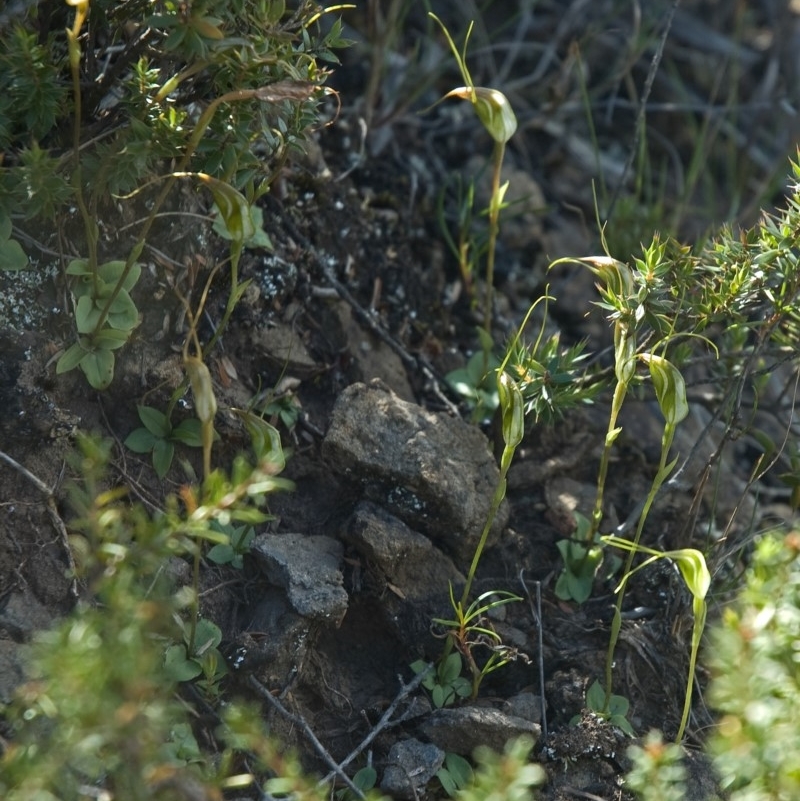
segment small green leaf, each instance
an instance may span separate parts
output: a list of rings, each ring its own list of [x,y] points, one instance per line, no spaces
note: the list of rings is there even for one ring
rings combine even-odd
[[[207,557],[216,564],[225,565],[233,562],[237,554],[236,554],[230,544],[222,543],[213,546],[207,553]]]
[[[132,451],[136,453],[148,453],[153,449],[156,439],[152,432],[149,431],[145,428],[141,427],[132,431],[124,441],[124,445]]]
[[[440,684],[436,684],[431,691],[431,698],[433,703],[436,708],[441,708],[453,702],[453,692],[449,689]]]
[[[462,668],[462,660],[459,652],[452,652],[447,658],[440,667],[439,674],[441,684],[450,684],[460,675]]]
[[[127,291],[122,289],[115,299],[109,311],[107,318],[108,325],[113,329],[125,331],[129,331],[135,328],[139,320],[139,314],[136,306]]]
[[[59,359],[56,366],[56,373],[60,374],[68,372],[76,368],[86,354],[86,350],[82,346],[80,342],[71,345]]]
[[[174,456],[174,445],[169,441],[164,439],[156,438],[154,442],[152,454],[152,463],[158,477],[163,479],[169,470]]]
[[[112,351],[121,348],[128,340],[130,335],[130,331],[121,331],[109,328],[105,328],[95,333],[91,338],[91,349],[98,350]],[[86,337],[87,342],[90,340]]]
[[[183,645],[176,644],[169,647],[166,651],[164,665],[167,674],[174,682],[183,682],[192,680],[201,674],[202,670],[200,666],[196,661],[188,659],[186,655],[186,651]]]
[[[448,770],[442,767],[436,774],[446,794],[451,798],[455,797],[457,794],[459,789],[454,779]]]
[[[81,334],[90,334],[95,328],[101,316],[101,311],[96,305],[94,300],[90,295],[86,294],[78,298],[75,308],[75,317],[77,330]]]
[[[472,767],[468,761],[460,755],[452,752],[448,752],[445,757],[445,766],[448,772],[458,789],[463,789],[469,786],[473,780],[474,774]]]
[[[178,723],[171,727],[170,732],[170,739],[165,745],[165,752],[171,759],[185,764],[191,762],[200,762],[202,759],[200,748],[195,738],[190,725],[186,723]]]
[[[202,447],[202,439],[201,424],[199,420],[195,418],[189,418],[180,422],[171,432],[170,437],[173,440],[192,447]]]
[[[602,712],[605,704],[605,691],[597,679],[595,682],[591,685],[587,691],[585,699],[586,707],[590,710],[596,712]]]
[[[136,407],[138,415],[145,428],[153,434],[157,438],[164,439],[168,437],[172,431],[172,427],[168,419],[164,413],[159,410],[149,406],[140,405]]]
[[[20,271],[26,269],[30,262],[18,241],[0,236],[0,270],[5,271]]]
[[[567,598],[574,600],[578,604],[584,603],[591,595],[593,583],[593,576],[580,575],[576,575],[570,572],[566,572],[566,586],[568,594]]]
[[[104,283],[113,288],[118,284],[124,272],[126,261],[114,260],[98,266],[98,275]],[[141,266],[135,262],[126,276],[121,288],[128,293],[133,288],[138,281],[141,274]]]
[[[617,695],[612,695],[609,701],[609,710],[610,715],[623,717],[627,716],[629,709],[629,700],[623,696]]]
[[[615,726],[631,737],[635,737],[636,734],[632,726],[625,716],[619,715],[612,715],[609,719],[609,723]]]
[[[92,387],[99,390],[103,390],[107,388],[113,379],[115,360],[113,353],[108,350],[99,350],[91,352],[87,352],[80,363],[80,367]]]
[[[70,262],[66,270],[66,275],[77,276],[86,276],[91,275],[88,265],[88,261],[85,259],[75,259]]]
[[[203,654],[210,646],[215,648],[221,643],[222,637],[222,633],[219,627],[209,619],[205,618],[200,618],[197,622],[195,633],[195,645],[197,654]]]
[[[355,773],[352,779],[353,783],[363,792],[370,790],[375,787],[377,779],[377,772],[372,766],[365,766]]]
[[[420,659],[421,660],[416,660],[409,665],[410,669],[414,672],[415,675],[418,675],[430,667],[430,663]],[[433,673],[430,673],[429,676],[433,675]]]

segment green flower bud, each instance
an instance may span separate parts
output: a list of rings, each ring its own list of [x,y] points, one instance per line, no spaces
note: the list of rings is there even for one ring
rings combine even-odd
[[[679,370],[671,363],[663,357],[648,353],[643,353],[641,357],[648,365],[660,408],[668,424],[674,426],[683,420],[688,414],[689,409],[686,394],[685,382]]]
[[[507,373],[501,372],[498,378],[498,392],[502,415],[503,436],[507,447],[515,448],[521,441],[524,435],[524,400],[517,384]]]
[[[492,88],[463,86],[446,93],[445,98],[456,97],[469,101],[492,138],[499,143],[505,143],[512,137],[517,128],[517,120],[510,103],[505,95],[498,90]]]
[[[184,365],[190,381],[194,398],[196,416],[204,425],[212,422],[217,410],[217,405],[210,373],[204,362],[196,357],[185,357]]]

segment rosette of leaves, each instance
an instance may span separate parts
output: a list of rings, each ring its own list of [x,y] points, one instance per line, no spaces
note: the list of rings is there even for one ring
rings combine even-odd
[[[129,294],[141,275],[141,267],[134,263],[126,273],[126,262],[119,260],[109,261],[92,270],[87,259],[76,259],[69,264],[66,273],[76,279],[72,287],[75,304],[75,321],[79,336],[78,341],[65,351],[57,363],[57,373],[63,373],[79,367],[93,388],[101,390],[108,387],[113,377],[115,362],[114,352],[125,344],[139,321],[138,309]]]
[[[125,446],[136,453],[152,453],[152,464],[159,478],[163,478],[169,470],[174,456],[175,444],[179,443],[193,447],[202,447],[201,421],[196,418],[187,418],[174,427],[166,414],[152,407],[141,405],[136,408],[143,426],[130,433],[124,442]]]

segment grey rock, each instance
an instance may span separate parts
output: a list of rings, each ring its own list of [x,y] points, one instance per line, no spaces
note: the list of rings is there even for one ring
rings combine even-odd
[[[465,756],[470,756],[477,746],[484,745],[498,752],[502,751],[507,741],[523,734],[530,736],[537,741],[541,733],[540,727],[529,720],[502,712],[496,709],[485,707],[466,706],[458,708],[442,708],[433,712],[430,717],[420,728],[425,737],[446,752],[452,752]]]
[[[352,544],[359,553],[364,556],[370,565],[380,570],[386,580],[409,601],[428,598],[432,593],[441,594],[448,581],[456,585],[464,583],[465,578],[457,569],[450,558],[433,546],[428,538],[417,532],[379,506],[367,501],[363,501],[358,504],[343,533],[343,539]]]
[[[542,715],[541,702],[540,697],[530,692],[522,692],[508,699],[504,705],[504,711],[511,716],[518,717],[538,724],[541,720]]]
[[[300,615],[313,620],[329,622],[336,626],[340,623],[347,609],[348,595],[342,586],[343,578],[339,567],[343,553],[342,545],[336,540],[325,536],[308,536],[297,533],[259,535],[252,543],[251,553],[270,582],[285,589],[292,608]]]
[[[229,655],[229,664],[234,671],[254,672],[266,686],[278,686],[283,684],[288,676],[294,675],[302,664],[309,648],[313,646],[315,629],[320,628],[308,618],[297,614],[290,606],[286,592],[282,587],[266,587],[257,602],[247,607],[249,613],[244,632],[237,638],[236,646]]]
[[[28,636],[39,630],[50,628],[55,622],[52,611],[38,601],[36,597],[27,587],[18,592],[13,592],[8,595],[0,611],[0,625],[18,639]]]
[[[390,749],[387,760],[388,764],[381,781],[381,790],[394,798],[409,799],[416,799],[442,766],[445,758],[444,751],[432,744],[422,743],[414,738],[397,742]]]
[[[384,507],[412,528],[423,533],[465,563],[471,559],[483,529],[499,476],[499,472],[485,436],[475,427],[445,414],[429,412],[415,404],[402,401],[378,379],[367,384],[353,384],[340,394],[335,405],[330,426],[323,444],[323,455],[334,470],[362,486],[366,498]],[[494,522],[490,542],[496,541],[509,516],[504,503]]]

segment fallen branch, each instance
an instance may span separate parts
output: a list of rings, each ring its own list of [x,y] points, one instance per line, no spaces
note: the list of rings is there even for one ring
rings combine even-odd
[[[336,773],[342,770],[368,747],[381,731],[397,723],[402,722],[402,718],[395,721],[391,720],[392,716],[401,702],[412,692],[417,689],[427,676],[433,669],[433,663],[427,669],[416,675],[412,681],[404,685],[401,678],[401,690],[386,710],[376,725],[353,751],[340,763],[336,767]],[[332,772],[318,783],[323,784],[329,782],[335,773]]]
[[[248,678],[248,683],[256,692],[261,697],[284,718],[299,728],[310,742],[321,757],[332,769],[329,777],[338,776],[353,793],[360,799],[365,799],[364,794],[352,781],[334,759],[313,732],[308,724],[302,717],[291,712],[259,681],[251,674]]]

